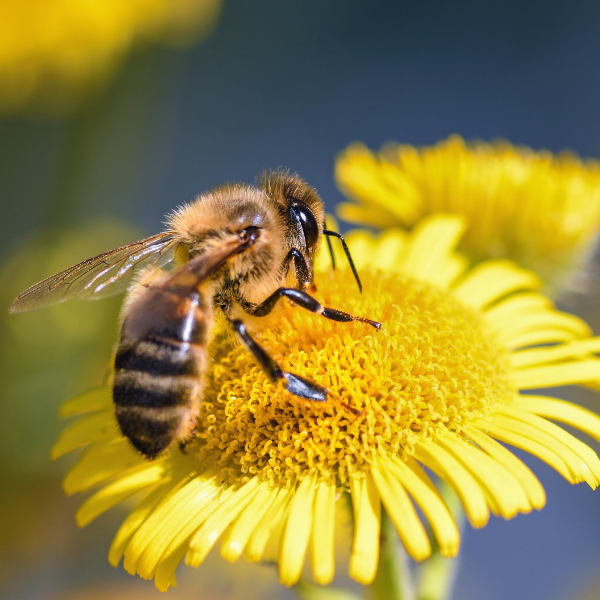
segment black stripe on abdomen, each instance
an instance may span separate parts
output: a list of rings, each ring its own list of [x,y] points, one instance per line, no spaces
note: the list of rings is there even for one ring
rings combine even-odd
[[[168,410],[155,410],[133,406],[122,406],[116,405],[116,417],[123,434],[128,438],[136,449],[149,458],[154,458],[164,450],[169,447],[179,432],[183,418],[181,411],[175,408]]]
[[[198,348],[188,343],[175,340],[150,336],[135,344],[120,344],[115,359],[115,370],[137,371],[159,375],[180,375],[199,376],[198,359]]]
[[[193,396],[197,393],[200,383],[199,379],[195,377],[176,375],[167,376],[139,371],[132,371],[120,370],[115,373],[113,385],[113,397],[116,404],[120,406],[133,406],[155,408],[163,408],[185,406],[189,406]]]

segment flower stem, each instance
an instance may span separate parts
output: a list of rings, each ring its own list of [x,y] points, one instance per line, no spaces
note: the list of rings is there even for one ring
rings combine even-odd
[[[382,506],[379,562],[377,574],[374,581],[367,589],[368,597],[372,600],[414,600],[414,589],[412,583],[407,556],[401,544],[394,526],[385,509]]]
[[[331,586],[324,587],[310,582],[304,579],[301,579],[292,589],[300,600],[360,600],[360,597],[349,591]]]
[[[432,538],[432,556],[424,562],[419,571],[417,600],[449,600],[455,580],[458,563],[458,558],[447,558],[443,557],[433,535]],[[459,498],[446,482],[440,481],[437,486],[461,531],[465,521],[465,516]]]

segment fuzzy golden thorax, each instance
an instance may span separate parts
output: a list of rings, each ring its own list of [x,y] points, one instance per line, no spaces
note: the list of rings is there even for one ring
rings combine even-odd
[[[198,196],[192,203],[182,206],[169,218],[168,225],[185,246],[190,259],[206,252],[233,234],[237,235],[249,227],[260,228],[260,234],[254,245],[228,261],[226,268],[219,271],[218,276],[233,301],[237,296],[252,304],[260,303],[278,288],[286,285],[300,287],[300,283],[295,275],[295,262],[289,259],[290,250],[295,249],[303,256],[312,283],[315,256],[318,250],[323,230],[324,214],[323,204],[316,191],[297,176],[278,171],[263,174],[256,187],[240,184],[229,184]],[[314,220],[312,229],[299,219],[298,214]]]

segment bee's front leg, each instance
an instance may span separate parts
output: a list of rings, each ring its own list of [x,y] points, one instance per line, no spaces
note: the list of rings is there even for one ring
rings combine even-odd
[[[357,317],[346,312],[331,308],[324,307],[314,298],[304,291],[293,288],[282,288],[278,289],[261,304],[254,306],[249,306],[240,301],[240,303],[243,309],[250,314],[259,317],[268,315],[271,312],[279,298],[284,297],[299,306],[314,313],[319,314],[328,319],[340,322],[346,322],[357,321],[367,323],[379,331],[381,327],[381,323],[362,317]]]

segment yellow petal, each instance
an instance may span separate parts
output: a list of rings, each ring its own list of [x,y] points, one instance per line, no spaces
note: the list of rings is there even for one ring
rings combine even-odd
[[[548,436],[544,436],[541,432],[534,433],[532,438],[531,428],[517,425],[513,422],[508,424],[504,421],[497,422],[496,418],[490,418],[489,420],[477,419],[473,421],[472,425],[487,433],[492,437],[508,444],[522,449],[539,458],[556,470],[571,483],[577,483],[583,480],[582,476],[573,471],[574,466],[571,459],[567,465],[567,459],[561,453],[561,446],[553,442]]]
[[[527,333],[538,331],[543,331],[549,329],[563,329],[574,336],[581,337],[586,337],[591,335],[591,331],[586,323],[574,315],[549,310],[547,311],[539,311],[534,314],[525,314],[521,316],[517,316],[501,324],[497,334],[503,342],[512,347],[514,346],[513,340]]]
[[[440,446],[435,444],[418,442],[415,446],[414,457],[448,483],[454,490],[459,497],[465,509],[466,515],[473,527],[483,527],[489,519],[489,510],[485,495],[479,483],[464,467],[457,459]]]
[[[591,472],[592,476],[587,480],[595,489],[600,483],[600,460],[595,452],[588,446],[573,436],[563,429],[541,417],[515,407],[506,406],[498,411],[500,413],[533,426],[549,435],[560,443],[567,447],[582,460]]]
[[[455,215],[438,215],[421,220],[415,227],[411,236],[404,262],[403,269],[406,274],[422,281],[426,281],[436,284],[440,272],[440,268],[445,262],[447,257],[454,250],[465,229],[465,222],[462,217]]]
[[[384,461],[382,465],[372,469],[372,476],[382,501],[409,555],[417,561],[421,561],[429,557],[431,553],[431,546],[427,535],[406,492],[398,480],[391,475]]]
[[[535,476],[525,464],[506,448],[484,433],[473,427],[464,428],[471,439],[494,459],[499,463],[504,465],[520,483],[528,497],[532,507],[540,510],[545,505],[546,497],[543,487]]]
[[[576,340],[566,343],[550,347],[538,348],[522,350],[518,352],[513,352],[510,357],[511,363],[514,369],[522,369],[533,366],[557,362],[575,358],[582,359],[586,358],[590,354],[600,352],[600,337],[597,337],[580,340]]]
[[[486,310],[485,315],[485,319],[496,328],[500,330],[508,323],[512,323],[515,318],[521,318],[526,315],[535,315],[553,308],[553,305],[549,298],[539,293],[531,292],[522,292],[510,296],[499,303]]]
[[[289,503],[295,492],[292,488],[281,488],[271,508],[258,523],[251,536],[246,547],[245,555],[249,561],[254,562],[261,560],[269,538],[287,512],[289,507]]]
[[[212,480],[192,494],[181,500],[177,508],[170,516],[163,526],[147,544],[137,562],[137,571],[140,576],[147,579],[154,577],[158,566],[167,552],[169,548],[179,547],[180,543],[186,543],[195,530],[218,508],[224,491],[222,485]]]
[[[110,409],[102,410],[95,412],[62,431],[57,442],[52,449],[52,459],[55,460],[69,452],[83,446],[102,441],[106,442],[120,438],[121,434],[115,421],[114,415],[114,411],[111,407]]]
[[[400,271],[407,244],[407,235],[403,230],[395,229],[389,229],[377,236],[363,230],[353,230],[347,233],[345,237],[355,262],[355,266],[359,269],[369,269],[373,264],[377,264],[379,268],[385,271]],[[345,264],[347,260],[344,255],[340,264]]]
[[[446,261],[440,261],[440,270],[437,274],[434,282],[437,287],[443,290],[449,289],[454,283],[469,267],[469,260],[463,255],[456,254],[447,257]]]
[[[170,526],[173,520],[176,524],[181,524],[181,517],[178,518],[179,511],[183,511],[183,516],[189,520],[197,505],[214,496],[219,487],[216,483],[216,476],[211,471],[190,480],[169,497],[156,509],[136,532],[130,543],[125,550],[124,568],[131,574],[135,575],[140,558],[153,539],[165,529],[167,533],[172,530]],[[168,539],[165,545],[169,543]]]
[[[281,541],[279,556],[279,579],[282,584],[289,586],[294,585],[299,579],[304,562],[312,527],[313,515],[313,506],[315,494],[315,477],[307,477],[301,481],[291,501],[290,510]]]
[[[403,230],[395,229],[388,229],[378,236],[375,246],[371,264],[376,264],[380,270],[396,272],[401,270],[403,259],[408,245],[407,240],[407,235]]]
[[[95,443],[89,446],[66,476],[63,482],[63,488],[68,495],[78,492],[85,491],[106,480],[129,469],[147,465],[147,461],[130,447],[128,440],[122,438],[110,443]]]
[[[181,474],[179,474],[158,484],[147,496],[143,498],[128,516],[122,524],[114,538],[109,551],[109,563],[113,566],[117,566],[124,552],[132,537],[138,529],[146,520],[152,511],[159,503],[165,501],[188,479]]]
[[[584,360],[566,361],[562,363],[532,367],[516,370],[513,374],[514,385],[519,389],[530,389],[552,387],[580,383],[578,384],[590,383],[600,383],[600,360],[590,358]]]
[[[258,477],[253,477],[214,511],[193,535],[189,543],[189,548],[186,558],[186,564],[193,566],[199,566],[205,558],[227,526],[237,517],[257,493],[259,485]]]
[[[476,309],[481,309],[502,297],[519,290],[528,289],[535,289],[540,286],[540,281],[533,273],[521,269],[509,261],[491,260],[474,267],[465,278],[453,290],[456,297],[463,303]]]
[[[508,350],[513,350],[530,346],[563,342],[568,342],[581,336],[579,333],[557,326],[540,326],[540,328],[536,328],[507,336],[507,339],[503,339],[499,336],[499,341],[506,346]]]
[[[349,573],[352,578],[364,585],[370,584],[376,576],[379,554],[379,537],[381,525],[381,501],[371,474],[366,473],[363,478],[350,477],[350,484],[354,514],[354,536],[349,568]]]
[[[165,592],[172,586],[177,568],[188,550],[190,538],[202,523],[236,492],[234,487],[220,488],[216,493],[211,493],[190,509],[183,527],[173,535],[160,557],[154,573],[156,589]]]
[[[372,153],[362,144],[353,144],[336,158],[335,173],[336,182],[346,195],[360,202],[364,199],[369,206],[377,205],[377,210],[372,212],[378,212],[382,209],[388,212],[403,224],[412,224],[419,214],[422,203],[415,185],[398,167],[384,161],[378,161]]]
[[[508,519],[512,517],[519,512],[529,512],[532,508],[525,492],[516,478],[499,463],[485,453],[452,434],[448,434],[436,440],[437,443],[453,454],[476,479],[484,490],[491,506],[495,507],[497,513]]]
[[[543,397],[536,396],[522,395],[516,399],[515,404],[522,409],[541,416],[557,421],[561,422],[576,428],[589,435],[596,440],[600,442],[600,417],[594,413],[586,409],[566,401]]]
[[[512,347],[514,346],[513,340],[522,336],[527,333],[542,331],[550,329],[562,329],[576,337],[587,337],[591,335],[591,331],[586,323],[574,315],[549,310],[547,311],[540,311],[534,314],[526,314],[521,316],[517,316],[501,325],[497,335],[503,342]]]
[[[328,585],[333,580],[335,568],[334,557],[335,498],[336,494],[336,487],[334,483],[323,481],[318,485],[315,497],[314,515],[310,547],[312,572],[314,580],[321,585]]]
[[[566,445],[556,437],[539,428],[528,420],[519,419],[514,416],[500,410],[492,414],[490,417],[491,422],[505,429],[529,438],[544,446],[560,457],[569,470],[573,479],[577,482],[586,481],[591,485],[595,482],[595,478],[588,467],[572,449],[570,445]],[[536,415],[530,415],[533,419]]]
[[[172,514],[170,519],[166,520],[161,528],[144,549],[137,563],[137,572],[143,579],[152,579],[155,575],[158,565],[162,560],[168,547],[177,544],[177,540],[189,537],[196,528],[215,510],[219,503],[222,486],[214,481],[209,481],[205,486],[179,505],[177,511]]]
[[[104,386],[102,387],[94,388],[83,393],[64,402],[60,407],[59,416],[62,418],[84,413],[113,408],[112,393],[111,388]]]
[[[449,510],[432,481],[413,458],[409,457],[406,463],[398,459],[390,461],[388,467],[392,473],[406,489],[423,512],[430,524],[438,542],[442,555],[446,557],[455,556],[458,552],[460,541],[460,534],[457,526]]]
[[[252,533],[264,515],[272,506],[279,492],[279,488],[269,489],[268,485],[261,485],[257,494],[253,497],[248,506],[240,515],[231,528],[224,539],[221,548],[221,553],[224,558],[230,562],[234,562],[241,556]]]
[[[76,514],[76,518],[77,524],[81,527],[85,526],[99,515],[106,511],[124,499],[136,492],[157,483],[164,478],[166,469],[164,463],[151,463],[145,467],[136,470],[118,479],[105,487],[85,501],[78,510]]]

